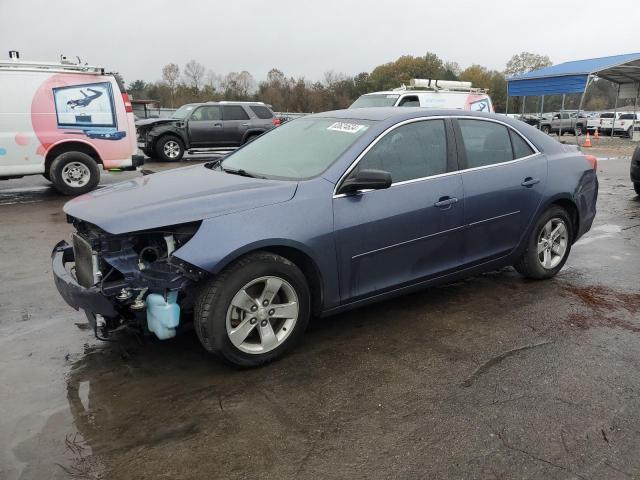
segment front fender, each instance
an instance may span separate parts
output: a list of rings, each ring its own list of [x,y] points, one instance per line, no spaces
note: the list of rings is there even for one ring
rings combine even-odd
[[[322,278],[325,307],[338,305],[339,297],[335,245],[333,233],[332,184],[321,178],[300,183],[294,197],[289,201],[216,217],[204,219],[197,233],[187,243],[174,253],[175,256],[199,268],[216,275],[236,259],[252,251],[277,247],[293,248],[304,254],[314,262]]]
[[[185,148],[189,148],[189,142],[188,137],[185,131],[181,129],[171,126],[162,126],[162,125],[152,129],[148,134],[150,139],[151,144],[155,147],[155,143],[157,139],[165,135],[169,134],[174,135],[178,137],[184,142]]]

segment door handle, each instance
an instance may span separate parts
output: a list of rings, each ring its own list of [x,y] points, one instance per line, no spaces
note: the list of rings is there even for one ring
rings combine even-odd
[[[458,202],[458,198],[455,197],[443,196],[434,204],[435,207],[443,209],[448,209],[452,205]]]
[[[242,123],[241,126],[247,126],[247,127],[251,124],[247,123]]]
[[[216,123],[212,126],[217,127],[221,127],[224,126],[220,123]]]
[[[540,183],[540,179],[536,179],[531,177],[526,177],[522,183],[520,184],[523,186],[528,188],[532,187],[537,184]]]

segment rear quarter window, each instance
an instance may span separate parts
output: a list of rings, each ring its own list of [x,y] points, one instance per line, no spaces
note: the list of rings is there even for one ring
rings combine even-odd
[[[223,108],[223,120],[248,120],[249,118],[248,114],[245,111],[242,106],[236,105],[224,105]]]
[[[273,113],[269,108],[265,106],[261,106],[257,105],[257,106],[252,105],[250,108],[257,117],[261,119],[269,119],[273,118]]]

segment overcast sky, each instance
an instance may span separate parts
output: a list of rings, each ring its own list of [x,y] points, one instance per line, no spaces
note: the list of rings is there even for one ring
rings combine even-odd
[[[404,54],[421,55],[430,50],[444,60],[458,62],[463,68],[475,62],[501,71],[512,54],[527,51],[549,55],[553,62],[640,51],[640,1],[634,0],[564,2],[543,0],[430,1],[426,0],[381,1],[365,0],[101,0],[0,0],[0,58],[6,58],[8,49],[20,50],[22,59],[56,61],[62,53],[121,73],[127,82],[137,79],[159,80],[163,64],[174,62],[182,66],[193,58],[218,74],[247,69],[258,80],[263,79],[270,68],[277,67],[286,74],[320,81],[328,70],[352,75],[390,61]]]

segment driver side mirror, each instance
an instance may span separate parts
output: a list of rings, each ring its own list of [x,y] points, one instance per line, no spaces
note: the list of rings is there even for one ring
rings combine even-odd
[[[343,194],[354,193],[361,190],[372,190],[385,189],[390,187],[392,182],[391,174],[387,171],[371,169],[363,169],[352,174],[343,182],[337,194]]]

